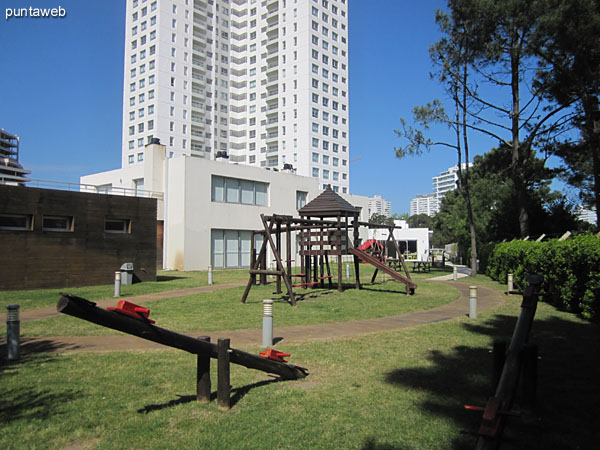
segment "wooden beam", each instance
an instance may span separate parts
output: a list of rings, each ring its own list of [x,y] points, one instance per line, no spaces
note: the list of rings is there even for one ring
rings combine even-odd
[[[62,293],[57,305],[57,310],[62,313],[76,317],[109,328],[129,334],[164,345],[186,351],[193,354],[201,354],[217,359],[217,345],[188,336],[155,326],[146,321],[97,307],[95,303],[80,297],[69,294]],[[231,362],[248,368],[278,375],[285,379],[299,379],[307,376],[306,369],[296,366],[275,361],[235,349],[231,349],[230,356]]]

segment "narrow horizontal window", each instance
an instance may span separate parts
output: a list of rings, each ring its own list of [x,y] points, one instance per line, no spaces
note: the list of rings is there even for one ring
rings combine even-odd
[[[69,232],[73,231],[73,216],[48,216],[44,215],[42,221],[42,227],[43,231],[62,232]]]
[[[104,231],[108,233],[131,233],[131,223],[130,219],[110,218],[105,218],[105,224]]]
[[[4,214],[0,214],[0,230],[22,230],[31,231],[33,222],[33,216],[29,214]]]

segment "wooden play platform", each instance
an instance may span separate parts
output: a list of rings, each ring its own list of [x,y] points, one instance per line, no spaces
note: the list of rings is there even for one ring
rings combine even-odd
[[[356,289],[360,289],[360,260],[373,265],[376,269],[371,282],[373,282],[379,270],[406,284],[406,294],[412,294],[417,286],[412,280],[397,243],[393,235],[394,226],[373,224],[359,221],[360,208],[356,208],[330,189],[326,190],[299,210],[300,217],[281,215],[268,216],[261,214],[262,230],[254,231],[251,241],[251,253],[250,276],[241,301],[245,302],[252,286],[256,284],[258,275],[260,284],[266,284],[267,275],[276,276],[277,294],[282,294],[282,280],[285,285],[289,302],[295,306],[296,300],[293,288],[324,287],[326,281],[329,288],[333,287],[332,279],[337,278],[337,287],[338,291],[343,291],[342,274],[342,255],[353,255],[355,282]],[[386,245],[376,245],[360,250],[361,244],[358,230],[361,226],[371,228],[386,228],[390,231]],[[386,261],[386,249],[388,242],[393,242],[401,271],[389,267]],[[254,246],[254,237],[257,233],[263,236],[263,241],[258,254]],[[329,265],[331,256],[337,259],[337,277],[332,274]],[[267,247],[271,250],[275,267],[269,270],[267,262]],[[300,259],[300,272],[295,272],[292,265],[297,254]],[[298,251],[292,251],[292,236],[296,237]],[[285,237],[285,248],[283,248],[283,237]]]

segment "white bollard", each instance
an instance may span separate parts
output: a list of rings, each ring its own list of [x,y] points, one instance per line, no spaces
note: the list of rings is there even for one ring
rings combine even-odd
[[[212,267],[210,264],[208,267],[208,285],[212,285],[213,283],[213,274]]]
[[[469,291],[469,317],[475,319],[477,318],[477,286],[470,286]]]
[[[119,271],[115,271],[114,291],[114,297],[120,297],[121,283],[121,272]]]
[[[273,344],[273,300],[265,299],[263,302],[263,332],[262,347],[271,347]]]
[[[514,286],[513,285],[514,281],[514,277],[512,273],[511,275],[509,272],[508,276],[508,280],[507,285],[509,294],[512,290],[513,291]]]
[[[455,281],[457,280],[457,276],[458,272],[457,266],[454,266],[453,269],[453,280]]]

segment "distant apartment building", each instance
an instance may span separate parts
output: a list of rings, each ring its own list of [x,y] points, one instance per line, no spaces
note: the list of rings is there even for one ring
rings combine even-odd
[[[376,195],[372,198],[369,198],[368,206],[368,210],[369,218],[374,214],[382,215],[386,217],[391,217],[391,202],[384,200],[380,195]]]
[[[19,162],[19,137],[7,132],[3,129],[0,129],[0,184],[5,184],[22,185],[29,180],[27,179],[27,175],[31,173],[30,171],[24,169]]]
[[[410,216],[421,214],[425,214],[431,216],[438,212],[437,203],[435,194],[422,194],[411,200],[410,207]]]
[[[209,159],[226,158],[231,162],[272,169],[293,168],[297,174],[317,179],[321,190],[330,185],[335,192],[349,193],[348,5],[346,0],[299,1],[295,0],[127,0],[126,16],[123,105],[122,168],[144,164],[144,147],[157,137],[166,146],[168,157],[191,156]]]
[[[438,175],[433,177],[433,194],[422,194],[411,200],[410,215],[421,214],[425,214],[432,216],[439,212],[442,200],[446,193],[457,188],[458,174],[458,166],[453,166]],[[468,166],[464,162],[462,165],[463,170]],[[471,167],[473,163],[469,163],[469,167]]]
[[[448,192],[457,189],[458,173],[458,165],[455,166],[451,167],[437,176],[433,177],[433,189],[437,204],[437,208],[436,212],[439,212],[444,195]],[[461,166],[464,171],[468,165],[464,163]],[[469,167],[472,167],[472,163],[469,163]]]

